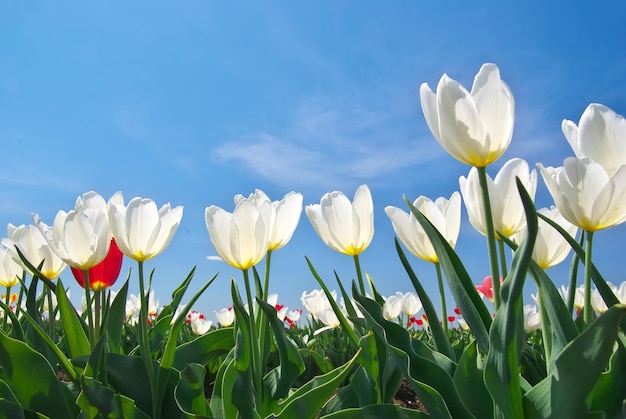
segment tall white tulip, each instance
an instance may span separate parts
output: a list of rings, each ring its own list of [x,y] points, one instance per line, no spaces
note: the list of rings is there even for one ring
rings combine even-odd
[[[153,200],[147,198],[135,197],[129,201],[127,207],[123,203],[123,199],[114,202],[110,201],[108,205],[108,212],[110,217],[112,233],[120,250],[127,256],[136,261],[143,262],[152,258],[164,251],[170,243],[179,225],[183,215],[183,206],[172,207],[168,202],[159,208]],[[121,194],[116,196],[121,197]]]
[[[488,175],[487,180],[488,190],[492,211],[494,230],[499,232],[505,236],[509,237],[522,229],[526,224],[524,209],[516,184],[516,176],[520,179],[530,197],[534,199],[536,189],[537,175],[535,169],[530,173],[528,163],[524,160],[515,157],[504,164],[493,181]],[[459,180],[461,193],[468,213],[470,222],[474,228],[482,234],[486,235],[484,208],[478,172],[476,168],[472,168],[467,178],[461,176]]]
[[[259,208],[263,203],[268,202],[272,205],[272,210],[269,229],[270,234],[268,251],[272,251],[280,248],[287,244],[293,235],[301,217],[303,199],[302,194],[291,191],[287,194],[279,201],[271,201],[269,197],[262,191],[258,189],[247,198]],[[243,195],[239,194],[235,196],[235,205],[245,199]]]
[[[572,248],[559,232],[540,217],[539,222],[538,231],[532,255],[533,260],[543,269],[547,269],[560,263],[566,258]],[[567,231],[570,236],[575,237],[578,231],[577,227],[569,222],[563,217],[555,206],[539,209],[537,212],[544,215]],[[520,243],[526,238],[526,229],[524,228],[513,236],[514,240]]]
[[[455,247],[460,229],[461,215],[461,195],[455,191],[448,199],[440,197],[434,201],[424,196],[418,197],[413,204],[437,229],[451,246]],[[426,261],[435,263],[439,261],[432,244],[421,225],[413,215],[393,206],[387,206],[384,210],[391,220],[395,233],[402,242],[412,254]]]
[[[16,246],[24,256],[33,266],[37,267],[43,262],[40,272],[47,278],[51,280],[57,278],[67,265],[51,248],[38,228],[33,225],[24,226],[26,225],[15,226],[10,223],[7,226],[8,238],[0,240],[18,262],[19,258],[15,249]]]
[[[101,262],[108,254],[111,238],[111,233],[104,199],[95,192],[89,192],[77,198],[74,210],[67,212],[62,210],[58,212],[51,227],[44,223],[38,214],[33,214],[33,221],[51,248],[64,262],[73,267],[83,270],[87,270]]]
[[[383,308],[383,317],[387,320],[391,321],[399,316],[402,310],[402,293],[399,292],[394,295],[387,297],[384,303]]]
[[[0,247],[0,286],[7,288],[11,288],[19,283],[19,278],[23,272],[23,268],[17,262],[6,248]]]
[[[626,220],[626,166],[621,166],[613,175],[609,175],[600,164],[588,157],[578,158],[571,157],[566,159],[563,167],[545,167],[541,164],[537,164],[547,187],[563,217],[571,223],[589,232],[593,232],[620,224]]]
[[[207,207],[205,211],[205,221],[211,241],[219,256],[230,265],[239,269],[246,270],[257,264],[266,255],[269,244],[272,210],[271,202],[264,202],[257,207],[250,199],[242,199],[236,206],[234,212],[230,213],[216,206]]]
[[[589,157],[602,165],[611,177],[621,165],[626,164],[626,121],[623,116],[617,114],[609,108],[601,104],[593,103],[586,108],[581,117],[578,126],[572,121],[563,119],[562,130],[577,158]]]
[[[352,256],[356,256],[363,252],[370,244],[374,233],[374,213],[372,196],[367,185],[362,185],[357,189],[352,203],[342,192],[336,191],[324,194],[319,204],[308,205],[305,209],[308,218],[318,235],[328,246],[337,251]]]
[[[477,167],[485,167],[499,158],[509,146],[512,136],[514,121],[514,101],[510,88],[501,80],[498,66],[488,63],[482,66],[475,77],[471,92],[446,74],[442,75],[435,94],[425,82],[420,87],[421,106],[427,123],[434,137],[446,151],[461,162]]]

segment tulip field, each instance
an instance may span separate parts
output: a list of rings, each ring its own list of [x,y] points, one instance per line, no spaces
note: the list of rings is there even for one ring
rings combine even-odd
[[[189,290],[195,267],[171,293],[171,301],[156,301],[151,272],[144,272],[144,263],[165,252],[183,217],[183,206],[157,205],[152,199],[136,197],[126,201],[121,191],[106,200],[93,190],[78,197],[73,210],[59,211],[53,221],[33,214],[33,225],[7,225],[7,236],[0,241],[1,330],[0,335],[0,417],[15,418],[422,418],[626,418],[626,282],[612,285],[593,264],[593,233],[626,222],[626,119],[604,105],[591,103],[577,122],[563,120],[562,131],[573,152],[560,167],[531,166],[521,158],[509,159],[492,178],[487,172],[511,144],[516,102],[495,63],[481,66],[470,91],[444,73],[434,91],[425,82],[420,89],[421,108],[433,138],[454,158],[468,165],[468,174],[459,179],[459,190],[448,197],[405,199],[405,207],[384,207],[395,233],[397,258],[413,291],[382,296],[374,280],[362,271],[359,256],[371,243],[374,232],[373,198],[367,185],[360,186],[351,198],[338,191],[325,193],[318,204],[303,207],[303,195],[294,191],[273,202],[261,189],[247,196],[235,195],[233,212],[213,205],[205,209],[206,229],[220,259],[242,273],[231,280],[228,304],[213,313],[199,313],[193,306],[217,278],[217,274],[196,290]],[[319,286],[301,293],[302,310],[288,310],[270,293],[272,252],[288,244],[304,214],[324,244],[354,261],[354,282],[323,279],[307,257],[309,271]],[[484,262],[488,277],[471,278],[455,248],[461,228],[462,204],[472,227],[484,236],[488,257]],[[407,254],[431,263],[436,273],[439,295],[427,294]],[[60,275],[68,266],[82,293],[80,306],[73,305]],[[557,288],[545,270],[562,262],[570,265],[568,286]],[[539,173],[555,203],[552,207],[537,209],[534,202]],[[120,271],[124,257],[137,263],[125,279]],[[531,302],[523,299],[525,284],[535,286]],[[402,393],[410,392],[413,404],[400,402]],[[138,295],[129,294],[129,284],[137,284]]]

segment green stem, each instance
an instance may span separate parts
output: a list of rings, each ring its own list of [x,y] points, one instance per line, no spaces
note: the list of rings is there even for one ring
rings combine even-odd
[[[100,338],[101,328],[100,329],[101,319],[101,313],[102,309],[101,300],[102,291],[94,291],[95,307],[95,317],[94,324],[95,332],[95,336],[96,342]]]
[[[10,306],[10,287],[6,287],[5,302],[5,303],[9,308]],[[7,332],[8,324],[8,313],[4,313],[3,320],[3,330]]]
[[[250,323],[251,337],[252,368],[252,372],[254,383],[255,408],[260,415],[262,406],[262,395],[261,397],[262,386],[263,370],[260,364],[260,355],[259,350],[260,346],[256,324],[256,320],[254,312],[254,301],[252,298],[248,269],[242,269],[243,273],[246,291],[246,295],[248,302],[248,307]]]
[[[55,330],[54,323],[55,311],[53,306],[52,293],[50,287],[46,286],[46,295],[48,302],[48,334],[52,341],[56,342]]]
[[[360,265],[359,256],[359,255],[354,255],[353,257],[354,259],[357,275],[359,286],[360,292],[364,297],[366,294]]]
[[[266,302],[269,295],[269,284],[270,268],[272,251],[268,250],[266,254],[265,272],[264,277],[264,285],[262,299]]]
[[[83,271],[84,286],[86,303],[86,308],[89,330],[89,339],[92,350],[95,344],[94,324],[92,306],[91,292],[90,288],[89,277],[89,272],[86,268]]]
[[[500,291],[500,279],[498,263],[498,259],[495,240],[495,235],[488,187],[487,176],[485,167],[477,167],[481,189],[485,220],[485,226],[491,275],[492,279],[494,299],[494,305],[496,312],[501,304]]]
[[[569,278],[568,290],[567,301],[567,308],[569,313],[571,314],[574,308],[575,296],[577,284],[578,271],[578,267],[580,259],[575,252],[570,263]],[[579,243],[581,247],[585,239],[585,233],[583,230]]]
[[[441,301],[442,323],[446,335],[448,335],[448,330],[447,311],[445,293],[442,275],[440,264],[436,261],[435,265],[437,276],[439,288],[440,297]]]
[[[138,260],[139,291],[140,295],[139,329],[140,337],[139,347],[146,369],[152,397],[153,418],[157,419],[160,417],[161,407],[156,398],[156,381],[155,374],[148,336],[148,296],[144,284],[143,262]]]
[[[507,268],[507,264],[505,248],[504,242],[501,239],[497,241],[499,248],[500,259],[502,271],[502,278],[506,278],[508,274]]]
[[[587,233],[585,255],[584,288],[584,322],[586,328],[593,322],[593,309],[591,305],[591,282],[592,260],[592,250],[593,232],[589,231]]]

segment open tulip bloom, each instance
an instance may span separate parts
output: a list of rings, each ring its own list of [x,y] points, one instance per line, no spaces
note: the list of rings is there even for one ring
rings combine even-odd
[[[264,292],[263,299],[267,300],[268,295],[270,267],[272,251],[276,250],[286,245],[293,235],[301,217],[303,197],[301,193],[290,192],[283,197],[280,201],[271,201],[269,197],[262,191],[258,189],[247,198],[258,208],[262,207],[268,202],[271,206],[271,213],[268,226],[269,234],[269,239],[266,257],[265,278],[263,292]],[[234,197],[236,206],[245,199],[243,195],[239,194]]]
[[[362,185],[357,189],[352,202],[341,192],[337,191],[324,194],[319,204],[308,205],[305,209],[308,218],[318,235],[328,246],[337,251],[354,257],[361,294],[365,294],[363,281],[358,259],[359,254],[363,252],[370,244],[374,233],[374,211],[371,193],[367,185]]]
[[[475,77],[471,92],[446,74],[442,75],[435,94],[425,82],[420,87],[421,106],[427,123],[433,135],[443,148],[452,156],[462,162],[475,167],[485,167],[499,158],[507,149],[512,138],[514,119],[514,101],[511,91],[501,79],[498,67],[494,64],[484,64]]]
[[[572,121],[563,119],[562,130],[577,158],[588,157],[601,164],[611,177],[622,165],[626,164],[626,121],[623,116],[619,115],[604,105],[593,103],[586,108],[581,117],[578,126]]]
[[[391,220],[395,233],[408,249],[416,256],[435,265],[439,286],[442,314],[442,319],[445,319],[447,309],[442,274],[439,264],[439,260],[430,240],[421,225],[412,213],[407,213],[396,207],[388,206],[384,210]],[[460,229],[461,215],[461,197],[458,192],[454,192],[449,199],[439,197],[434,202],[427,197],[421,196],[414,201],[413,206],[425,216],[443,236],[453,249],[455,247]],[[442,325],[447,329],[447,322]]]
[[[584,314],[585,324],[588,325],[594,320],[591,306],[591,269],[593,232],[618,225],[626,221],[626,165],[621,166],[610,176],[602,165],[588,157],[579,158],[571,157],[564,160],[564,167],[546,167],[538,163],[545,183],[559,210],[565,219],[571,223],[585,230],[585,297]]]

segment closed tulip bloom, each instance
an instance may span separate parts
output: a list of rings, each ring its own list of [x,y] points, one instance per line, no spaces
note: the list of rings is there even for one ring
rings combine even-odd
[[[308,293],[305,291],[302,292],[300,299],[303,305],[308,312],[315,318],[317,318],[317,313],[327,309],[328,308],[332,309],[331,303],[329,302],[327,297],[323,290],[316,289]],[[331,294],[335,301],[337,297],[337,293],[334,289]]]
[[[433,135],[443,148],[456,159],[471,166],[484,167],[498,159],[507,149],[511,141],[514,122],[514,100],[509,87],[501,80],[498,66],[489,63],[483,65],[475,77],[471,92],[446,74],[442,75],[435,94],[425,82],[420,87],[421,106],[427,123]]]
[[[305,209],[307,216],[318,235],[328,246],[337,251],[352,256],[356,256],[363,252],[369,245],[373,237],[374,231],[374,213],[372,196],[367,185],[362,185],[357,189],[352,203],[342,192],[335,191],[324,195],[321,199],[320,204],[308,205]]]
[[[215,313],[218,323],[222,327],[229,327],[234,323],[235,319],[235,315],[234,311],[231,306],[230,308],[224,308],[219,311],[216,311]]]
[[[538,166],[541,171],[544,181],[560,212],[566,220],[586,231],[593,232],[620,224],[626,220],[626,165],[621,167],[610,177],[601,165],[588,157],[580,158],[571,157],[564,160],[564,167],[545,167],[539,163]]]
[[[416,199],[413,204],[436,228],[453,248],[456,244],[460,228],[461,216],[461,198],[459,192],[454,192],[449,199],[441,197],[433,201],[427,197],[421,196]],[[435,263],[439,261],[431,242],[421,225],[412,213],[408,213],[396,207],[388,206],[384,210],[392,222],[395,233],[412,254],[426,261]]]
[[[526,305],[523,307],[524,319],[524,329],[528,332],[533,332],[540,328],[540,313],[535,305]]]
[[[101,262],[88,270],[88,275],[90,288],[94,291],[101,291],[110,287],[115,283],[118,278],[122,266],[123,258],[123,253],[121,252],[114,239],[111,239],[111,242],[108,254]],[[84,278],[82,270],[75,268],[71,268],[72,274],[80,286],[84,288]]]
[[[422,309],[422,304],[418,297],[412,292],[408,292],[402,295],[402,311],[405,315],[409,316],[413,316]]]
[[[494,230],[508,237],[516,233],[526,226],[526,220],[523,206],[516,183],[516,177],[520,179],[530,197],[534,200],[537,179],[536,170],[530,172],[528,164],[525,160],[514,158],[505,163],[496,176],[494,180],[487,176],[488,193],[490,198],[494,228]],[[482,234],[486,235],[484,208],[477,168],[472,168],[467,178],[463,177],[459,179],[460,188],[471,225]]]
[[[269,246],[270,226],[272,211],[272,204],[266,201],[258,207],[249,199],[242,199],[237,205],[232,214],[216,206],[207,207],[205,211],[205,221],[211,241],[219,256],[230,265],[239,269],[246,270],[257,264],[266,254]]]
[[[61,210],[57,214],[51,227],[44,223],[37,214],[33,214],[33,221],[51,248],[64,262],[73,267],[83,270],[87,270],[101,262],[106,256],[109,250],[111,235],[107,212],[102,206],[93,205],[93,202],[105,201],[94,192],[89,192],[77,198],[75,209],[67,212]]]
[[[126,207],[122,202],[109,202],[108,208],[113,236],[122,253],[136,261],[141,262],[151,259],[165,250],[170,243],[180,223],[183,213],[183,206],[172,207],[168,202],[159,208],[152,199],[136,197],[129,201]]]
[[[13,287],[19,283],[19,276],[23,274],[23,269],[20,264],[18,264],[8,250],[0,246],[0,286],[7,288]]]
[[[589,157],[602,165],[611,177],[621,165],[626,164],[626,121],[623,116],[619,115],[604,105],[593,103],[586,108],[581,117],[578,126],[572,121],[563,119],[562,130],[577,158]]]
[[[2,243],[9,251],[18,262],[19,258],[15,249],[16,246],[24,256],[33,266],[38,267],[43,262],[40,272],[47,278],[51,280],[57,278],[67,265],[51,248],[37,227],[33,225],[24,226],[26,225],[15,226],[10,223],[7,225],[8,238],[2,239]]]
[[[543,269],[547,269],[560,263],[565,259],[571,250],[571,246],[559,232],[540,217],[538,232],[533,249],[532,259]],[[554,205],[550,208],[542,208],[537,212],[544,215],[567,231],[570,236],[575,237],[578,231],[577,227],[569,222],[563,217]],[[526,228],[517,233],[513,237],[516,242],[521,243],[527,235]]]
[[[302,194],[294,192],[290,192],[283,197],[280,201],[271,201],[269,197],[262,191],[258,189],[247,198],[251,201],[258,207],[267,202],[272,205],[272,211],[270,225],[270,234],[268,251],[272,251],[280,248],[287,244],[293,235],[301,217],[303,199]],[[236,205],[244,199],[243,195],[238,194],[234,197]]]
[[[391,321],[399,316],[402,310],[402,293],[397,293],[394,295],[387,297],[383,306],[383,317],[387,320]]]

